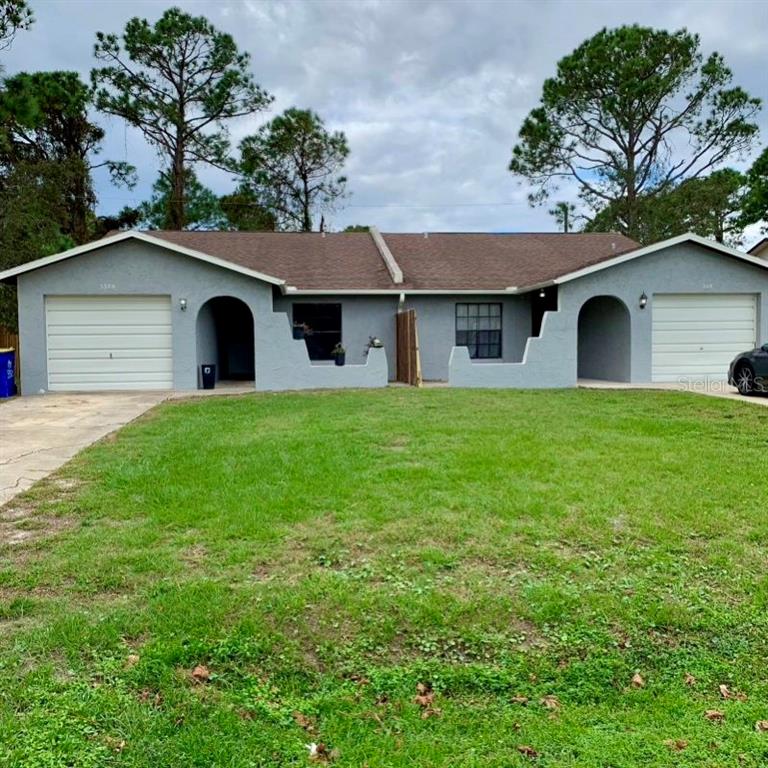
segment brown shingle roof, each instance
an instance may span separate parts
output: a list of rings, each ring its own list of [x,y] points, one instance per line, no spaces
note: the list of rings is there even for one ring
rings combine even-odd
[[[399,264],[410,286],[417,289],[501,289],[509,287],[521,288],[539,284],[637,248],[638,244],[626,237],[614,233],[572,234],[545,233],[491,234],[430,233],[426,239],[423,235],[403,234],[388,234],[384,236],[394,257]]]
[[[301,290],[365,289],[408,290],[500,290],[510,287],[523,288],[546,282],[637,248],[637,244],[626,236],[609,233],[579,234],[487,234],[466,233],[385,234],[384,239],[403,272],[404,283],[394,284],[370,235],[365,233],[277,233],[152,231],[146,234],[279,278]]]
[[[147,234],[239,265],[284,280],[288,285],[303,289],[392,289],[393,285],[385,265],[369,233],[329,233],[324,236],[320,233],[227,232],[209,231],[151,231]]]

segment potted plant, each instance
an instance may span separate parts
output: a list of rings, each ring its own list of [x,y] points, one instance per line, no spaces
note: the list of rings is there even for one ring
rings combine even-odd
[[[335,364],[337,366],[345,366],[345,361],[346,351],[341,343],[337,343],[334,347],[331,353],[334,358]]]
[[[303,339],[307,336],[313,335],[311,329],[306,323],[293,323],[293,338],[297,340]]]

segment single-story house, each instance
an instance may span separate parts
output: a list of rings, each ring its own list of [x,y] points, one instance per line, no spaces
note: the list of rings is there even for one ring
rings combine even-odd
[[[0,273],[0,280],[18,287],[22,392],[199,388],[201,364],[216,364],[219,379],[250,381],[257,390],[383,386],[398,377],[398,362],[418,358],[422,378],[462,387],[571,387],[581,378],[643,383],[699,379],[725,380],[731,357],[768,339],[768,261],[691,234],[644,247],[618,234],[483,234],[461,233],[383,234],[374,229],[365,233],[122,232]],[[332,353],[338,343],[346,348],[346,366],[335,366]],[[369,345],[369,337],[379,338],[384,348]],[[411,317],[398,333],[402,316]]]

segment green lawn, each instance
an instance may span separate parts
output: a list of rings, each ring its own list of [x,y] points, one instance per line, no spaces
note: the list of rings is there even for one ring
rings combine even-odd
[[[373,392],[261,395],[170,403],[83,453],[62,471],[0,511],[0,518],[28,532],[25,543],[0,548],[0,765],[62,767],[303,766],[322,763],[354,767],[413,766],[764,766],[768,758],[768,733],[755,729],[768,715],[768,408],[677,393],[585,391],[511,392],[391,389]],[[324,743],[330,755],[312,763],[306,743]]]

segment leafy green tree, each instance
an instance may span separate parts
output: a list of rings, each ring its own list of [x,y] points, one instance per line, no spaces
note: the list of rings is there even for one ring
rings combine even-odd
[[[102,215],[95,218],[91,228],[94,237],[97,238],[103,237],[111,232],[137,228],[141,219],[141,209],[128,206],[124,206],[118,213]]]
[[[554,207],[547,212],[555,219],[559,229],[566,233],[570,232],[576,219],[576,207],[573,203],[569,203],[564,201],[556,202]]]
[[[100,165],[108,165],[116,177],[125,179],[130,173],[130,167],[121,163],[98,162],[97,157],[104,132],[87,118],[91,92],[72,72],[43,72],[34,74],[21,73],[5,80],[0,87],[0,262],[2,267],[14,266],[87,241],[91,235],[94,199],[91,171]],[[0,312],[5,322],[15,326],[16,309],[13,289],[2,290]]]
[[[185,230],[212,230],[226,228],[226,218],[223,213],[218,197],[214,192],[202,184],[192,170],[186,170],[184,182],[185,196],[184,202],[185,218]],[[150,200],[142,203],[139,207],[140,218],[138,223],[141,227],[151,229],[173,229],[173,180],[169,175],[162,173],[153,185],[153,194]]]
[[[241,156],[240,171],[243,176],[243,187],[249,190],[273,211],[281,229],[312,231],[314,214],[333,209],[336,203],[345,196],[346,177],[340,174],[349,152],[346,136],[341,132],[329,132],[320,117],[312,111],[290,108],[263,127],[255,134],[244,139],[240,144]]]
[[[226,122],[230,119],[255,113],[267,107],[272,98],[255,83],[249,68],[250,56],[239,51],[232,37],[215,29],[205,17],[194,17],[175,7],[166,11],[153,27],[147,20],[135,17],[128,22],[122,36],[122,49],[117,35],[98,33],[94,54],[107,65],[92,71],[97,107],[104,112],[121,117],[140,130],[148,141],[157,149],[164,161],[164,172],[170,184],[168,228],[181,230],[187,223],[185,180],[196,162],[229,168],[229,143]]]
[[[740,218],[744,197],[745,179],[744,175],[732,168],[725,168],[713,172],[707,177],[691,179],[683,183],[673,193],[677,200],[672,200],[681,211],[685,212],[688,224],[688,230],[706,237],[710,237],[721,243],[737,244],[741,240],[742,229]]]
[[[0,0],[0,50],[9,47],[13,40],[17,31],[27,29],[32,25],[34,18],[26,0]]]
[[[245,188],[219,198],[219,203],[223,214],[226,219],[228,228],[240,231],[274,231],[277,227],[276,217],[249,189]]]
[[[370,232],[370,225],[348,225],[342,232],[349,233],[365,233]]]
[[[689,179],[661,194],[643,195],[636,201],[634,235],[639,242],[645,245],[689,232],[712,238],[718,242],[738,243],[741,235],[740,215],[744,192],[744,176],[734,169],[726,168],[714,172],[705,177]],[[623,231],[626,227],[626,200],[619,200],[600,211],[586,226],[585,231]]]
[[[69,184],[69,170],[66,164],[31,161],[18,162],[4,173],[0,182],[0,270],[4,270],[65,249],[75,244],[71,236],[65,234],[63,224],[68,218],[66,199],[59,190]],[[0,285],[0,324],[12,328],[17,328],[17,308],[15,287]]]
[[[91,174],[94,169],[107,166],[115,182],[131,184],[133,180],[133,167],[125,163],[97,160],[105,131],[89,119],[88,110],[92,103],[92,93],[75,72],[53,72],[21,73],[5,80],[0,89],[0,175],[6,174],[18,163],[61,164],[67,171],[59,174],[58,182],[67,213],[61,230],[79,244],[89,240],[89,222],[95,202]]]
[[[210,189],[202,184],[192,170],[188,170],[185,179],[185,208],[187,220],[184,227],[188,230],[275,231],[275,218],[254,196],[250,191],[239,191],[219,197]],[[171,180],[162,173],[153,186],[152,199],[141,204],[137,210],[138,220],[131,222],[131,209],[123,209],[124,224],[151,229],[169,229],[171,202]]]
[[[763,222],[762,232],[768,232],[768,147],[766,147],[755,161],[746,175],[746,182],[747,190],[743,202],[743,207],[740,222],[743,227],[754,223]]]
[[[523,123],[508,168],[535,186],[529,202],[540,205],[562,179],[577,182],[584,205],[593,214],[605,208],[621,207],[620,231],[638,237],[640,209],[646,199],[664,194],[687,179],[701,176],[733,156],[749,151],[759,128],[752,120],[760,108],[760,100],[731,85],[732,75],[721,56],[714,52],[704,60],[698,36],[682,30],[673,33],[632,25],[599,32],[558,63],[556,75],[544,82],[540,105],[531,111]]]

